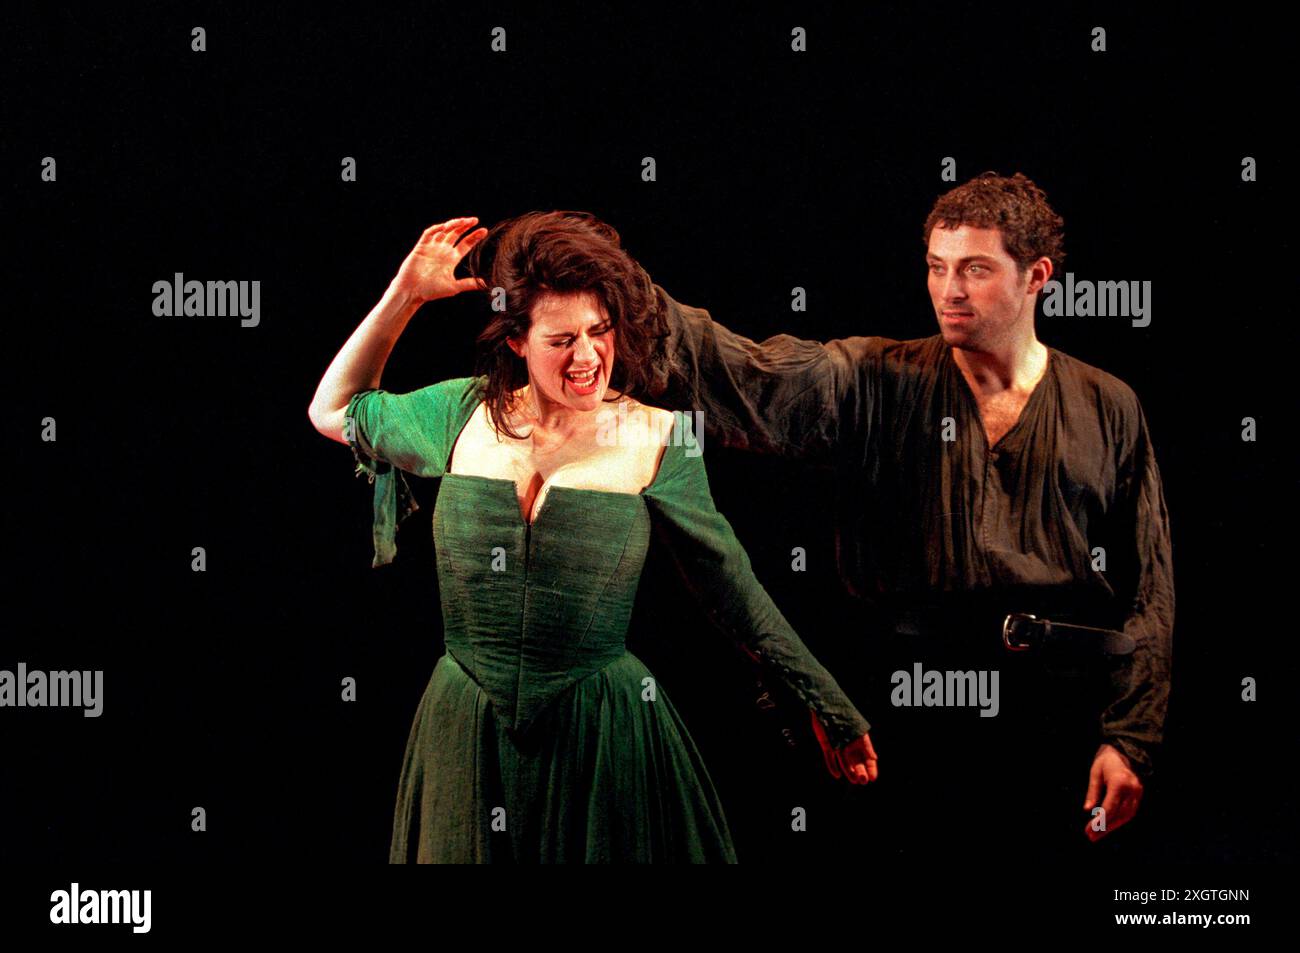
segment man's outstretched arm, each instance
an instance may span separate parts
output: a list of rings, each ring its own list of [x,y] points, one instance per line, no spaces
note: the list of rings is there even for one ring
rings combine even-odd
[[[863,441],[869,427],[883,337],[852,337],[823,343],[780,334],[757,343],[713,321],[707,310],[679,303],[657,284],[653,286],[663,305],[669,335],[665,340],[668,388],[662,399],[675,409],[703,412],[708,435],[726,446],[824,463],[850,441]]]

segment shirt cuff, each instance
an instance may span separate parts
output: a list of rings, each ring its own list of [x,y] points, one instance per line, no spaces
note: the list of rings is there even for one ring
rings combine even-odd
[[[1146,748],[1130,738],[1122,736],[1103,737],[1102,743],[1110,745],[1128,758],[1134,771],[1144,783],[1153,775],[1153,764],[1151,754]]]

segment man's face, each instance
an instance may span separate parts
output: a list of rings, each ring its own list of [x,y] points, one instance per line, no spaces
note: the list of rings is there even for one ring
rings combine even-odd
[[[528,336],[524,342],[511,341],[511,347],[527,362],[530,381],[539,400],[564,405],[580,411],[598,409],[607,390],[615,359],[614,332],[597,297],[590,293],[563,294],[548,293],[541,296],[534,306]]]
[[[1050,261],[1044,259],[1021,274],[1014,259],[1004,249],[1000,230],[962,226],[956,229],[934,227],[931,232],[926,259],[928,266],[928,287],[944,341],[951,346],[976,351],[990,351],[1004,345],[1022,333],[1026,321],[1032,327],[1036,292],[1046,278],[1040,267],[1045,260],[1050,275]]]

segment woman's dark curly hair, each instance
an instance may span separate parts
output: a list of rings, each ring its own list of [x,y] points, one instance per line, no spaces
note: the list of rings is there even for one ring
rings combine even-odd
[[[464,258],[469,274],[486,282],[489,301],[495,300],[496,288],[504,289],[504,310],[495,313],[477,339],[480,350],[477,373],[488,378],[482,395],[496,430],[521,439],[506,423],[515,390],[528,383],[526,362],[510,349],[507,340],[527,337],[533,307],[545,293],[593,292],[615,330],[617,356],[609,387],[634,397],[654,391],[655,359],[667,326],[650,277],[622,247],[618,231],[589,213],[576,211],[533,211],[498,223]]]
[[[1045,256],[1051,259],[1054,270],[1060,271],[1065,256],[1062,218],[1051,208],[1042,189],[1020,172],[1007,178],[989,170],[940,196],[926,220],[923,231],[923,241],[927,246],[934,227],[955,229],[963,225],[979,228],[995,228],[1001,231],[1003,244],[1008,254],[1016,260],[1021,274],[1035,261]]]

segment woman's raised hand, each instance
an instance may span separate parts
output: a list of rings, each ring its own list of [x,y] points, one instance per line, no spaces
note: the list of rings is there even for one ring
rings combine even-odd
[[[486,283],[480,279],[470,277],[457,279],[454,275],[454,270],[464,255],[488,234],[488,228],[481,227],[465,234],[478,220],[475,216],[453,219],[429,227],[406,258],[393,281],[393,290],[409,295],[419,302],[454,296],[462,291],[486,290]]]
[[[824,727],[815,712],[810,712],[814,732],[822,749],[826,766],[832,777],[838,779],[842,776],[854,784],[865,784],[878,779],[877,757],[868,733],[841,748],[835,749],[830,743]]]

